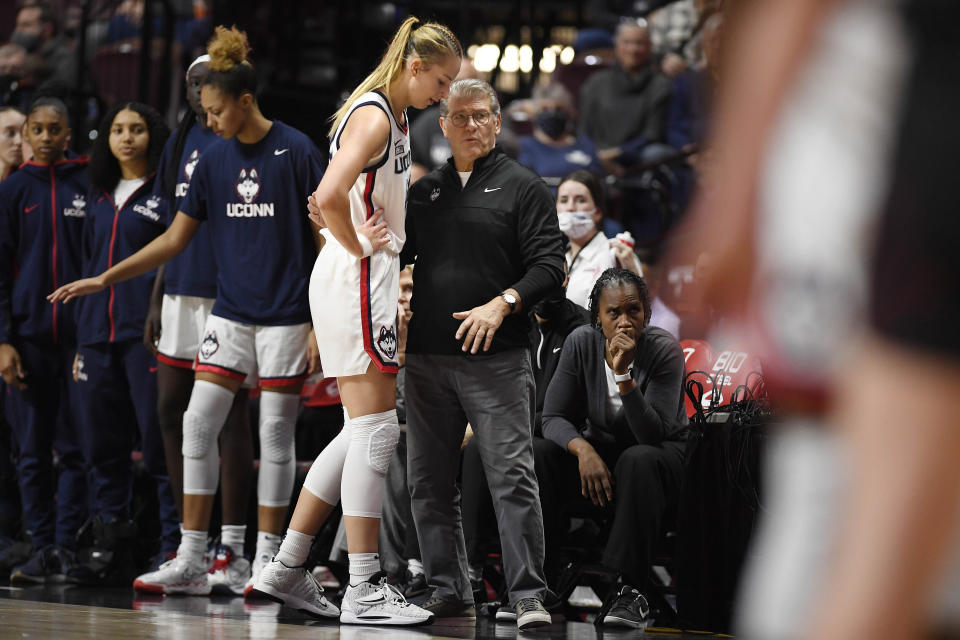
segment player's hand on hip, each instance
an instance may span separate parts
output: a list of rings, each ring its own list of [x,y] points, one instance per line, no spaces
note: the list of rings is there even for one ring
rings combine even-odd
[[[363,236],[367,238],[372,248],[373,253],[390,243],[390,237],[387,225],[382,216],[384,210],[380,208],[375,210],[373,215],[363,222],[364,223],[355,227],[358,236]]]
[[[307,202],[308,216],[313,223],[322,228],[327,226],[321,210],[317,204],[316,195],[315,193],[309,196]]]

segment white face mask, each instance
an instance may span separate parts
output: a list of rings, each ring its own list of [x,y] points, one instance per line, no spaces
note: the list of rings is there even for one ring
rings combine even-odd
[[[558,211],[558,221],[560,230],[571,239],[581,238],[591,232],[596,227],[593,218],[597,209],[587,211]]]

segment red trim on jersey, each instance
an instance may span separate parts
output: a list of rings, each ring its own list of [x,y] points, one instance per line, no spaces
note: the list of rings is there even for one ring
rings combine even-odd
[[[110,285],[110,290],[108,302],[108,317],[110,329],[108,341],[113,342],[115,338],[115,326],[113,309],[115,297],[115,290],[113,285]],[[113,266],[113,257],[119,213],[119,211],[114,204],[115,215],[113,222],[110,240],[108,250],[108,269]]]
[[[52,235],[52,269],[53,287],[55,291],[58,287],[57,268],[57,222],[56,209],[55,174],[53,165],[50,165],[49,169],[51,184]],[[58,337],[57,314],[59,302],[53,305],[52,314],[52,328],[54,343],[58,342]]]
[[[157,356],[157,360],[165,365],[173,367],[193,370],[194,366],[194,360],[174,358],[158,352]]]
[[[361,311],[361,332],[363,339],[364,349],[379,371],[386,373],[397,373],[399,369],[398,364],[384,362],[372,343],[372,336],[373,330],[370,309],[370,257],[360,260],[360,283],[361,289],[360,293]],[[373,216],[374,210],[372,195],[375,178],[375,172],[369,172],[367,176],[364,198],[367,219]]]
[[[196,368],[196,372],[206,372],[221,375],[231,379],[243,382],[247,376],[246,374],[238,372],[211,364],[198,364]]]

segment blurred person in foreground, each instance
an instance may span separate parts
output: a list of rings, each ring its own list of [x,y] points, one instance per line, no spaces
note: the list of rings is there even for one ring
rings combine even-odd
[[[791,415],[769,444],[766,513],[740,597],[739,638],[915,638],[933,630],[956,631],[960,619],[956,585],[943,582],[959,573],[946,571],[960,496],[960,413],[956,299],[948,294],[960,275],[956,250],[960,233],[947,190],[958,163],[948,155],[937,153],[959,137],[954,118],[960,97],[960,83],[943,62],[956,56],[958,6],[942,0],[904,0],[901,4],[829,0],[740,2],[730,20],[729,43],[712,144],[720,159],[717,175],[695,209],[693,250],[711,246],[720,278],[706,287],[718,307],[748,320],[753,336],[762,338],[767,384],[776,403]],[[904,264],[921,277],[906,281]]]

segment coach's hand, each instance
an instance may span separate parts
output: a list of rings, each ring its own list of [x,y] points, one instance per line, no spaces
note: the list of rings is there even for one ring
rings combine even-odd
[[[7,342],[0,345],[0,374],[6,383],[20,390],[24,390],[28,387],[23,381],[25,377],[26,373],[23,368],[21,357],[15,347]]]
[[[454,337],[458,340],[463,339],[462,351],[476,354],[482,345],[484,351],[488,351],[492,343],[493,337],[501,325],[504,318],[511,313],[510,307],[501,297],[498,296],[485,304],[467,311],[456,312],[452,314],[453,318],[462,321]]]

